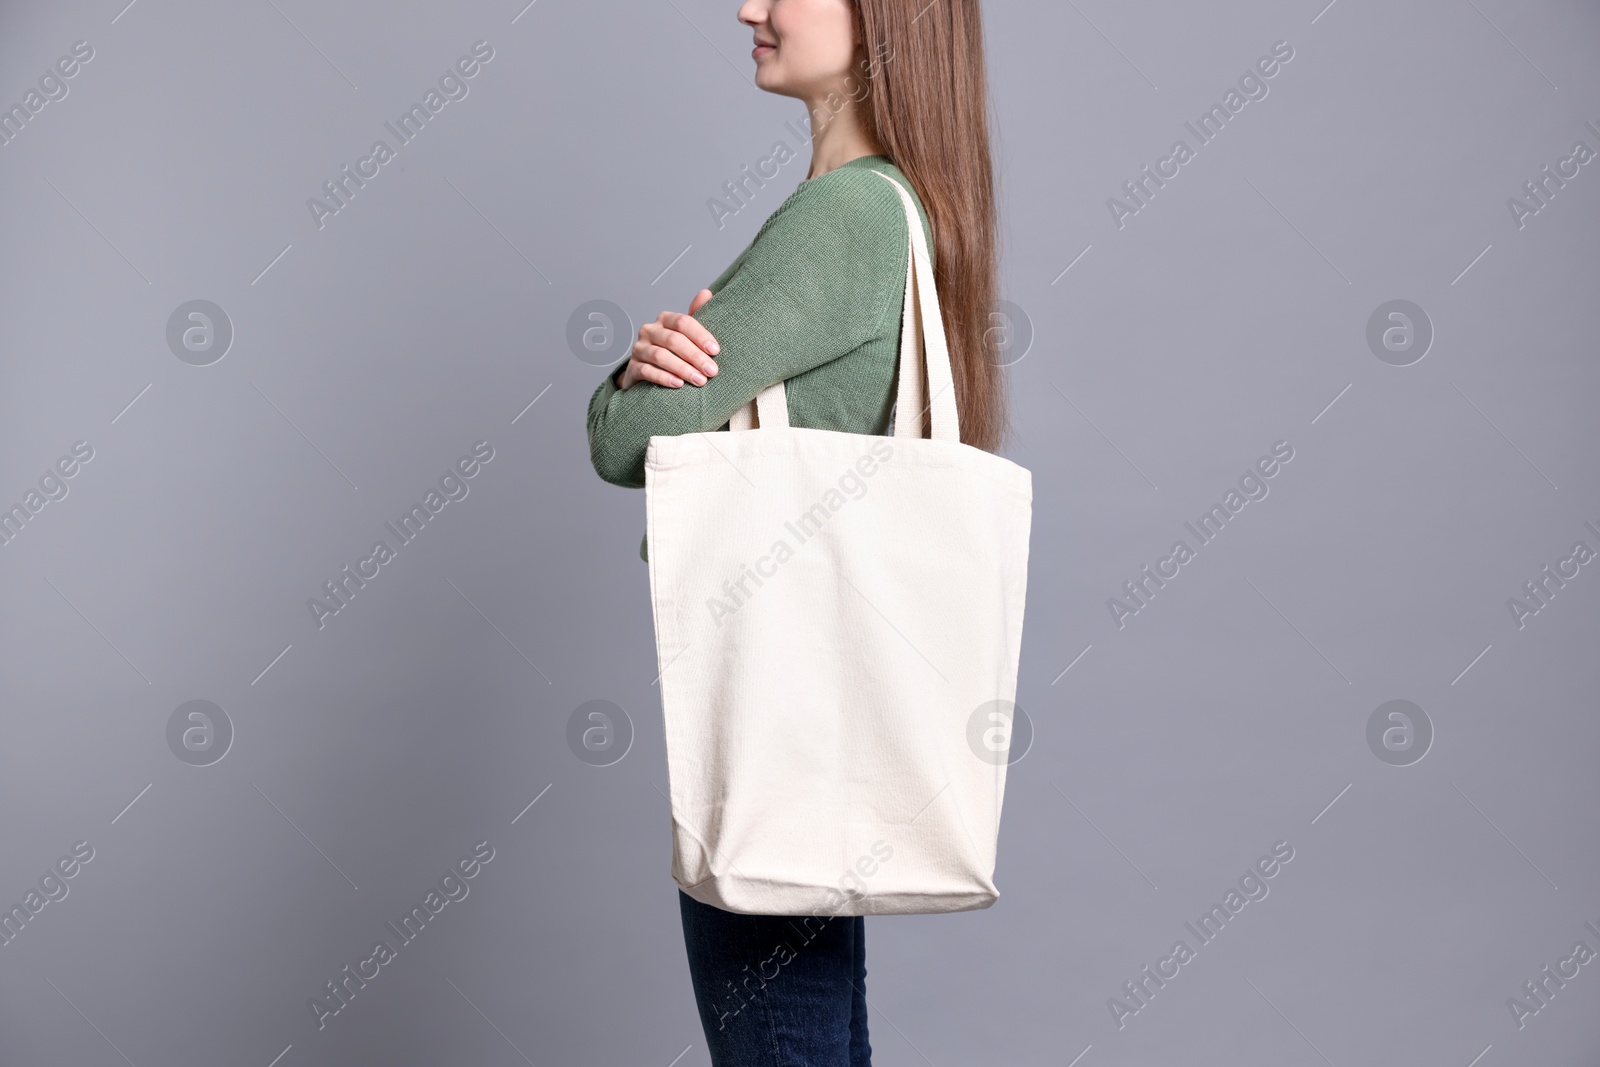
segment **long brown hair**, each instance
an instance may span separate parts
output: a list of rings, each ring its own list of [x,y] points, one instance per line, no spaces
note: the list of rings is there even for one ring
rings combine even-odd
[[[986,79],[979,0],[855,0],[857,31],[865,54],[879,58],[865,98],[865,119],[887,156],[910,179],[927,213],[934,240],[935,277],[949,348],[962,441],[987,451],[998,452],[1009,432],[1006,394],[989,315],[998,309],[997,234],[994,181],[988,130]]]

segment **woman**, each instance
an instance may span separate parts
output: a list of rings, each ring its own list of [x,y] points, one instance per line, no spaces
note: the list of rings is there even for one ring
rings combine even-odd
[[[874,435],[890,433],[891,417],[923,419],[924,412],[892,412],[907,251],[904,210],[895,190],[869,170],[889,175],[912,192],[929,244],[949,347],[962,442],[990,451],[999,450],[1006,426],[1003,386],[988,332],[988,315],[996,303],[995,223],[978,0],[746,0],[737,17],[752,29],[757,87],[804,101],[812,118],[812,158],[808,176],[766,221],[749,247],[681,313],[665,312],[642,327],[627,359],[602,381],[590,400],[587,419],[592,461],[599,476],[615,484],[642,488],[649,437],[725,429],[734,412],[776,381],[785,381],[791,425]],[[693,985],[713,1065],[859,1067],[870,1063],[864,989],[864,922],[861,916],[795,917],[734,914],[694,900],[679,890],[680,907]]]

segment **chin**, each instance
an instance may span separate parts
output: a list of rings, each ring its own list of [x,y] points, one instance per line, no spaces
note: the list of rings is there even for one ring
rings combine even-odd
[[[795,99],[806,99],[802,86],[795,85],[793,78],[787,78],[769,66],[762,67],[758,66],[755,70],[755,88],[779,96],[791,96]]]
[[[755,87],[773,94],[796,98],[803,96],[796,87],[768,67],[758,67],[754,79]]]

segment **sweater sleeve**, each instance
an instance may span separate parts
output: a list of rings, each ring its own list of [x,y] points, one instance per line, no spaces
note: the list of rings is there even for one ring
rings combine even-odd
[[[622,391],[613,379],[626,360],[612,367],[590,398],[587,423],[592,464],[602,480],[622,486],[643,487],[645,453],[650,437],[717,430],[762,390],[847,354],[876,336],[904,277],[906,246],[904,211],[895,190],[882,178],[861,168],[838,169],[802,183],[763,226],[752,243],[695,317],[719,341],[718,372],[701,387],[688,383],[676,389],[641,381]]]

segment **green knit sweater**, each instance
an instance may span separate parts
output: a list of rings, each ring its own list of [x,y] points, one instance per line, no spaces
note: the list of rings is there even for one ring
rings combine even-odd
[[[644,456],[650,436],[725,430],[733,413],[774,382],[785,381],[790,425],[864,434],[886,434],[893,404],[908,245],[903,206],[894,188],[868,170],[889,174],[913,195],[931,251],[932,236],[925,212],[908,178],[883,156],[865,156],[802,182],[765,222],[752,242],[709,287],[714,295],[694,317],[719,341],[718,373],[700,387],[688,382],[676,390],[643,380],[622,391],[614,382],[627,359],[613,367],[591,396],[586,417],[591,460],[601,479],[625,487],[644,487]],[[640,545],[640,557],[647,560],[646,538]]]

